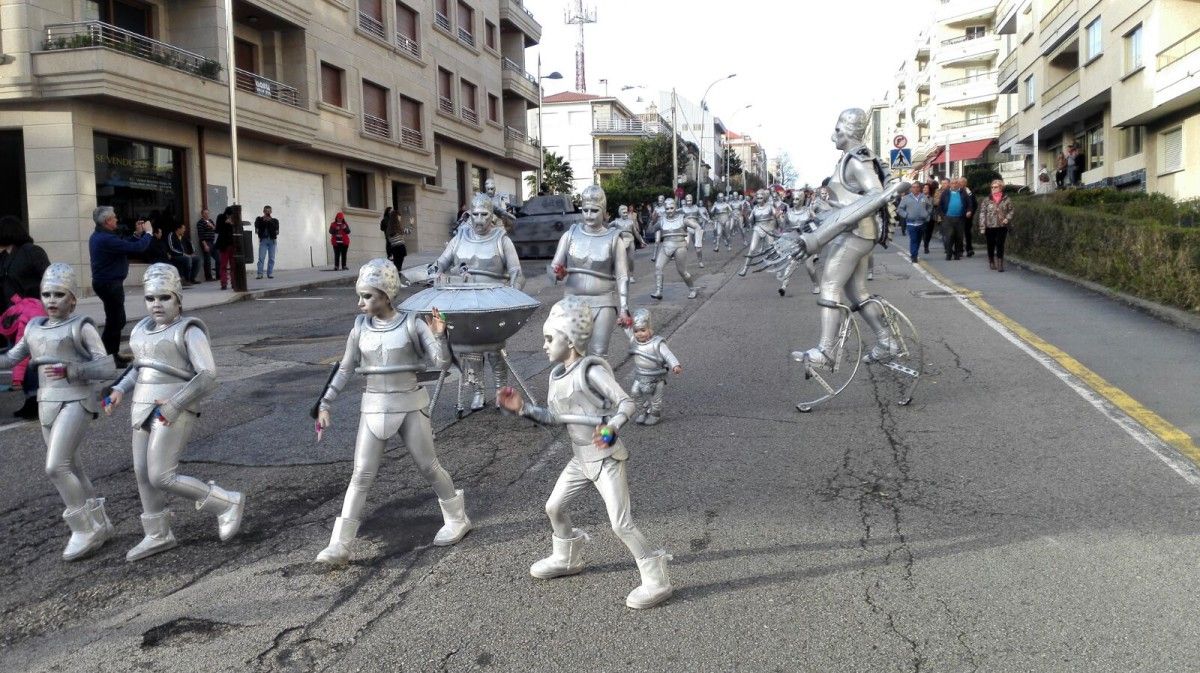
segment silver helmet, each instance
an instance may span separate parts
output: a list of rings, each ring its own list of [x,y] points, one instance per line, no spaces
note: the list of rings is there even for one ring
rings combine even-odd
[[[648,329],[652,328],[651,315],[650,310],[645,308],[639,308],[633,312],[632,317],[633,322],[632,326],[634,330],[643,329]]]
[[[177,268],[170,264],[162,263],[156,263],[149,266],[144,273],[142,282],[145,294],[150,295],[165,291],[172,293],[181,301],[182,297],[182,281]]]
[[[42,292],[52,289],[62,290],[72,295],[73,298],[78,299],[80,292],[77,275],[73,267],[66,263],[52,263],[46,270],[43,275],[40,288]]]
[[[383,258],[375,258],[367,262],[360,268],[356,284],[360,288],[365,287],[377,290],[386,295],[389,300],[394,300],[399,292],[401,284],[400,278],[393,262]]]
[[[544,326],[552,331],[564,334],[572,348],[581,353],[586,351],[593,329],[593,320],[591,308],[576,296],[567,296],[552,306]]]

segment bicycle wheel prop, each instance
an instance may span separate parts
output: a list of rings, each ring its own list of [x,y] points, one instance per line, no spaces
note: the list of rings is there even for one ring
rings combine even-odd
[[[882,363],[881,368],[887,373],[883,378],[888,381],[891,388],[889,393],[894,395],[898,405],[906,406],[912,402],[915,391],[923,374],[924,360],[923,346],[916,331],[911,322],[904,313],[886,301],[880,300],[888,327],[893,339],[899,346],[899,351],[896,356]]]
[[[804,361],[800,362],[803,372],[800,400],[796,405],[797,410],[803,413],[811,412],[813,407],[834,397],[844,390],[853,379],[859,368],[862,361],[863,344],[857,320],[851,318],[848,307],[840,306],[843,316],[842,324],[834,347],[828,355],[831,361],[828,365],[820,365]]]

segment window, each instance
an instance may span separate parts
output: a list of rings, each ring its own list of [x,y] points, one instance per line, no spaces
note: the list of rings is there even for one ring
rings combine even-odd
[[[421,111],[422,103],[401,95],[400,104],[401,143],[407,145],[415,147],[423,147],[424,143],[421,122]]]
[[[473,35],[473,19],[474,11],[470,6],[460,0],[457,4],[458,13],[457,17],[458,21],[458,26],[460,33],[465,32],[468,36]]]
[[[140,35],[154,38],[151,6],[142,3],[129,0],[93,0],[85,4],[85,13],[97,16],[99,20]]]
[[[967,40],[971,40],[984,37],[986,33],[986,26],[980,25],[970,26],[965,28],[965,36]]]
[[[1033,105],[1036,100],[1036,92],[1034,75],[1031,74],[1025,78],[1025,91],[1024,106],[1027,108]]]
[[[387,102],[388,94],[385,88],[363,80],[362,87],[364,127],[364,131],[370,134],[386,138],[391,137],[388,115],[388,106]]]
[[[453,100],[452,87],[451,85],[453,77],[451,72],[442,68],[438,68],[438,94],[440,99],[451,101]]]
[[[1131,73],[1143,66],[1142,49],[1142,26],[1140,24],[1124,36],[1125,52],[1125,73]]]
[[[1183,127],[1176,127],[1160,134],[1158,151],[1159,157],[1159,174],[1183,170]]]
[[[1085,61],[1093,60],[1102,54],[1102,29],[1101,18],[1099,16],[1086,27],[1086,54]]]
[[[347,169],[346,174],[346,203],[348,207],[366,209],[370,207],[368,189],[370,175],[365,172]]]
[[[475,85],[465,80],[460,80],[460,88],[461,94],[460,101],[460,105],[465,109],[476,111],[476,93],[477,89]]]
[[[344,71],[323,61],[320,68],[321,86],[321,99],[324,103],[338,107],[345,107],[343,95]]]
[[[1135,126],[1131,127],[1127,127],[1121,130],[1121,157],[1122,159],[1141,154],[1143,150],[1145,131],[1144,127],[1140,126]]]
[[[477,166],[472,166],[471,173],[471,186],[474,193],[479,193],[483,192],[483,187],[488,178],[488,168]]]
[[[499,123],[500,119],[499,110],[499,97],[488,93],[488,120],[495,123]]]
[[[1102,125],[1090,128],[1086,133],[1087,151],[1087,170],[1091,170],[1103,166],[1104,162],[1104,129]]]
[[[419,18],[417,12],[402,3],[396,2],[396,32],[397,44],[412,55],[419,57],[419,45],[418,32]]]
[[[495,24],[488,20],[485,20],[485,44],[489,49],[496,50],[496,29]]]

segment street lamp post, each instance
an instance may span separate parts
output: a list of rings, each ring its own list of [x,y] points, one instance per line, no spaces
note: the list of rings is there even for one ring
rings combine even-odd
[[[708,94],[713,86],[722,81],[735,77],[737,73],[731,73],[712,82],[706,89],[700,101],[701,113],[701,123],[697,162],[696,181],[696,194],[695,199],[697,204],[701,203],[700,191],[701,181],[700,176],[701,166],[703,161],[704,151],[703,145],[705,128],[706,100]]]
[[[245,260],[242,245],[242,217],[239,190],[236,93],[236,72],[234,50],[233,0],[225,0],[223,9],[226,23],[226,55],[228,94],[230,125],[231,171],[230,202],[234,250],[231,274],[232,289],[236,292],[244,292],[248,290],[245,269]]]
[[[541,72],[541,59],[539,52],[538,59],[538,91],[539,97],[538,104],[538,146],[539,160],[536,184],[534,187],[534,196],[540,193],[543,184],[544,164],[544,131],[542,119],[542,112],[544,93],[544,89],[542,83],[543,78]],[[555,71],[545,76],[545,78],[555,80],[564,78],[560,72]]]
[[[730,167],[728,142],[727,137],[728,133],[725,134],[726,139],[724,145],[725,173],[725,183],[726,191],[729,191],[730,181]],[[729,118],[729,122],[732,123],[733,118],[741,112],[754,106],[752,104],[748,104],[732,113]]]

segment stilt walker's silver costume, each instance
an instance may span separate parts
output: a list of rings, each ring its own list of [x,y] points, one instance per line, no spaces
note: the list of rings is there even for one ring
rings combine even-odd
[[[216,515],[220,540],[227,541],[239,531],[246,499],[244,495],[179,473],[179,461],[199,414],[199,403],[217,388],[215,365],[205,325],[197,318],[181,316],[182,283],[178,272],[173,265],[157,263],[147,268],[142,281],[149,315],[133,328],[129,343],[135,360],[126,375],[112,388],[110,412],[132,391],[131,411],[133,464],[143,509],[141,517],[145,538],[125,555],[130,562],[173,548],[177,543],[170,526],[171,513],[167,508],[167,495],[175,495],[194,502],[197,509]]]
[[[660,246],[656,253],[655,266],[655,277],[656,289],[650,296],[655,299],[662,299],[665,265],[669,260],[674,259],[677,270],[689,289],[689,298],[696,298],[697,292],[691,274],[687,271],[686,260],[689,232],[700,228],[700,222],[693,218],[687,217],[677,210],[674,199],[666,199],[664,215],[659,221],[657,236]]]
[[[843,153],[828,184],[832,199],[831,205],[839,209],[830,213],[814,231],[800,236],[803,247],[810,254],[817,254],[828,244],[823,254],[825,262],[820,284],[821,336],[816,347],[803,352],[793,352],[793,358],[819,365],[830,362],[828,355],[835,342],[842,317],[837,305],[843,304],[860,313],[876,336],[876,343],[864,358],[868,361],[886,360],[899,351],[887,327],[878,302],[863,302],[870,296],[865,285],[869,256],[880,234],[879,209],[899,190],[909,188],[906,183],[892,180],[885,190],[887,177],[878,161],[862,141],[868,118],[862,109],[847,109],[839,117],[832,140]]]
[[[661,420],[663,396],[668,374],[681,372],[681,365],[662,336],[654,335],[650,311],[646,309],[639,309],[633,313],[633,326],[626,329],[629,340],[629,352],[633,356],[634,368],[633,382],[630,390],[636,405],[635,423],[654,426]]]
[[[471,204],[469,227],[461,228],[436,261],[428,266],[427,273],[431,276],[441,273],[459,277],[466,283],[504,283],[521,290],[525,281],[515,247],[503,227],[496,227],[492,202],[488,194],[475,194]],[[483,374],[484,352],[463,354],[462,361],[466,363],[465,383],[472,392],[471,410],[478,410],[484,407]],[[498,351],[489,354],[496,390],[507,385],[509,372],[503,358]]]
[[[755,204],[749,213],[750,224],[753,228],[750,243],[746,253],[746,259],[738,275],[745,276],[752,257],[770,244],[775,237],[778,224],[778,214],[774,206],[770,201],[767,189],[759,189],[755,196]]]
[[[37,397],[42,434],[47,450],[45,471],[65,504],[63,518],[71,531],[71,536],[62,554],[64,560],[71,561],[83,558],[99,549],[112,534],[113,526],[105,511],[105,499],[97,496],[94,486],[84,472],[79,453],[88,421],[94,419],[100,407],[93,381],[111,380],[114,375],[113,358],[106,353],[95,324],[86,316],[72,316],[80,291],[74,269],[68,264],[54,263],[47,268],[41,281],[40,292],[48,317],[36,317],[29,322],[22,338],[5,354],[0,354],[0,368],[9,368],[29,356],[31,367],[37,367],[39,382]]]
[[[604,500],[613,530],[635,557],[642,583],[627,596],[626,605],[636,609],[654,607],[672,594],[666,564],[670,557],[665,551],[651,544],[633,522],[630,509],[630,497],[626,475],[628,451],[616,434],[633,413],[634,403],[617,382],[606,360],[591,356],[581,357],[591,336],[592,314],[590,307],[573,297],[567,297],[553,307],[543,329],[546,339],[544,348],[551,360],[557,363],[551,371],[547,407],[525,404],[513,410],[544,425],[566,425],[574,455],[561,474],[546,504],[546,510],[553,528],[552,555],[531,565],[530,572],[534,578],[547,579],[578,573],[583,569],[582,548],[589,537],[586,532],[573,527],[567,508],[587,485],[594,486]]]
[[[727,201],[724,194],[718,194],[711,210],[712,220],[715,224],[713,253],[718,252],[720,243],[724,241],[727,250],[731,250],[731,232],[733,208]]]
[[[625,243],[620,231],[606,225],[606,197],[603,189],[595,184],[585,188],[581,194],[584,222],[575,224],[560,239],[552,264],[556,280],[566,280],[565,296],[575,296],[592,308],[594,326],[587,354],[602,357],[607,357],[610,339],[619,317],[625,322],[628,318],[628,256]]]
[[[437,460],[427,408],[430,396],[417,382],[416,373],[428,369],[444,369],[450,364],[444,324],[432,317],[435,329],[412,314],[398,313],[391,306],[400,282],[394,266],[385,259],[372,259],[360,268],[356,289],[364,315],[358,317],[348,337],[345,352],[320,401],[318,426],[321,430],[328,425],[331,404],[338,396],[354,372],[367,376],[361,403],[353,472],[340,515],[335,521],[329,546],[318,554],[316,561],[336,566],[344,565],[350,557],[349,547],[359,528],[368,491],[378,471],[387,440],[399,432],[420,473],[432,484],[443,513],[444,523],[432,542],[437,546],[453,545],[463,538],[471,528],[462,491],[456,489],[450,476]]]
[[[644,246],[645,242],[639,229],[638,224],[630,215],[627,205],[621,205],[618,209],[618,218],[612,221],[609,226],[617,228],[625,241],[627,249],[627,264],[630,275],[629,282],[634,284],[635,280],[633,276],[634,266],[633,254],[638,246]]]
[[[692,230],[691,235],[693,239],[699,268],[704,268],[703,257],[703,242],[705,231],[709,225],[708,213],[705,209],[694,203],[692,196],[689,194],[684,197],[683,205],[678,209],[683,213],[684,217],[695,220],[699,226]]]

